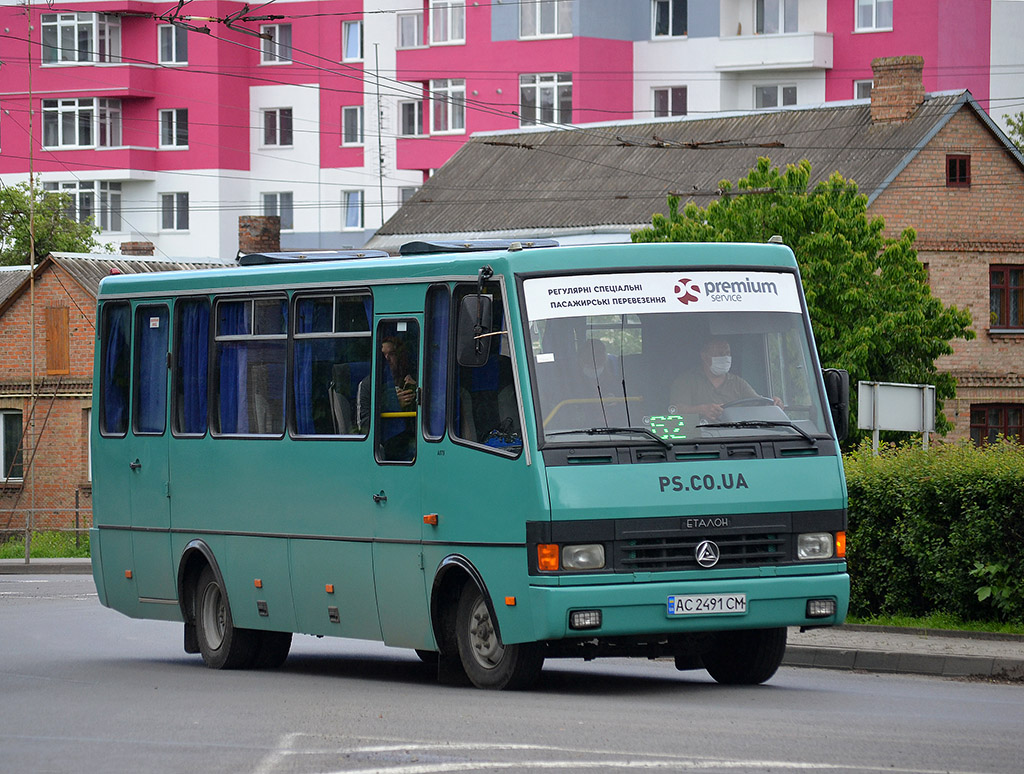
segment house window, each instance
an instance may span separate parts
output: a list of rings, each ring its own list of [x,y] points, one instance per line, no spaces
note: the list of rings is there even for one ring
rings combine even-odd
[[[1003,266],[990,266],[990,327],[995,328],[1024,328],[1024,266]]]
[[[261,63],[266,64],[291,63],[292,59],[292,24],[271,24],[269,25],[261,25],[260,30],[261,34],[265,36],[262,41],[261,52]]]
[[[687,115],[687,90],[686,86],[675,87],[655,89],[653,94],[654,98],[654,117],[676,116]]]
[[[465,79],[441,79],[431,81],[430,87],[432,94],[431,98],[432,110],[432,132],[437,133],[465,132]]]
[[[187,29],[173,25],[162,25],[158,27],[159,43],[159,64],[186,64],[188,56],[187,45]]]
[[[663,37],[679,37],[687,35],[687,0],[653,0],[653,34],[654,38]]]
[[[363,60],[363,33],[361,21],[347,21],[342,23],[342,57],[343,61]]]
[[[343,221],[342,226],[343,230],[361,230],[364,226],[364,200],[363,191],[359,190],[353,191],[344,191],[342,195]]]
[[[118,147],[122,142],[121,102],[117,99],[56,99],[42,101],[43,113],[43,146],[49,148]]]
[[[755,109],[765,109],[778,107],[779,105],[788,106],[797,104],[797,89],[796,85],[788,86],[770,85],[772,86],[755,86],[754,93]]]
[[[879,30],[891,30],[893,26],[893,0],[857,0],[856,31]]]
[[[160,147],[188,147],[188,109],[169,109],[159,111],[160,135]]]
[[[342,145],[361,145],[364,141],[363,116],[363,106],[346,106],[342,108]]]
[[[430,0],[430,35],[432,44],[456,44],[465,42],[465,0]]]
[[[572,0],[531,0],[531,2],[520,2],[520,38],[546,37],[557,36],[568,36],[572,34]]]
[[[67,195],[67,206],[65,211],[68,218],[80,222],[85,222],[91,219],[103,231],[122,231],[121,208],[121,182],[68,181],[70,182],[43,182],[43,190],[63,194]]]
[[[42,37],[42,64],[89,63],[107,63],[120,61],[121,51],[120,17],[104,14],[92,13],[64,13],[60,14],[45,14],[41,15]]]
[[[854,97],[856,99],[870,99],[871,94],[871,90],[873,86],[873,80],[862,80],[854,82],[854,88],[855,92]]]
[[[970,411],[971,425],[970,429],[972,442],[979,445],[996,442],[1000,436],[1021,440],[1024,421],[1024,406],[1017,404],[972,404]]]
[[[412,48],[424,46],[423,11],[416,12],[405,12],[397,14],[398,32],[398,48]]]
[[[399,102],[400,121],[400,135],[405,136],[415,136],[422,135],[424,126],[423,117],[423,108],[424,104],[423,100],[416,100],[414,101],[403,101]]]
[[[293,143],[292,108],[279,108],[263,110],[263,145],[268,146],[291,146]]]
[[[189,230],[189,195],[186,191],[181,193],[161,193],[161,230]]]
[[[798,0],[756,0],[755,15],[755,34],[763,34],[794,33],[798,31]]]
[[[285,231],[294,229],[293,192],[262,193],[263,216],[280,216],[280,228]]]
[[[540,123],[572,123],[572,73],[558,73],[556,74],[533,74],[520,76],[520,126],[530,126]]]
[[[946,187],[970,187],[971,181],[970,156],[961,154],[953,155],[946,155]]]
[[[1,409],[0,414],[0,481],[19,481],[23,479],[22,424],[22,412],[18,410]]]

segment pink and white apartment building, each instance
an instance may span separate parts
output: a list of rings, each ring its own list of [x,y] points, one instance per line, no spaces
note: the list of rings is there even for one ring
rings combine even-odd
[[[868,97],[874,57],[904,54],[924,55],[927,91],[967,87],[998,121],[1023,109],[1024,3],[1017,0],[459,0],[312,0],[249,6],[228,0],[195,0],[185,5],[145,0],[68,0],[47,4],[0,0],[0,183],[24,182],[31,168],[42,187],[71,194],[75,218],[96,220],[103,242],[152,241],[159,257],[226,258],[236,254],[239,215],[280,215],[284,250],[361,246],[433,170],[445,164],[472,132],[726,111],[745,111]]]

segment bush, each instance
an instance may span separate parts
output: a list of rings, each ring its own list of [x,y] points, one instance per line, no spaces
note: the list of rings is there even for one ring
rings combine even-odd
[[[33,532],[30,549],[30,558],[36,559],[49,558],[89,558],[90,548],[88,530]],[[0,535],[0,559],[25,559],[25,540],[23,531]]]
[[[849,503],[848,556],[851,578],[851,615],[926,615],[945,612],[965,620],[980,619],[1021,620],[1024,612],[1024,445],[1005,440],[982,447],[965,444],[938,445],[927,451],[907,446],[884,446],[876,457],[866,443],[845,458]]]

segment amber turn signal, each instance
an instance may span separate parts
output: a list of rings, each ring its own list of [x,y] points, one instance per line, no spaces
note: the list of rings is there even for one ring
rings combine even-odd
[[[845,558],[846,554],[846,534],[844,531],[836,532],[836,558]]]
[[[557,571],[559,568],[559,546],[556,544],[538,544],[537,550],[538,554],[538,569],[542,571]]]

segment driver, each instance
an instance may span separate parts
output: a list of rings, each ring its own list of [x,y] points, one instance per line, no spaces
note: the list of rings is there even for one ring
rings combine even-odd
[[[670,413],[677,414],[697,413],[702,420],[716,421],[722,413],[724,405],[736,401],[761,397],[742,377],[731,373],[731,351],[729,342],[725,338],[713,337],[705,342],[700,351],[700,368],[691,370],[675,379],[670,390]],[[780,398],[773,398],[775,405],[782,406]]]

